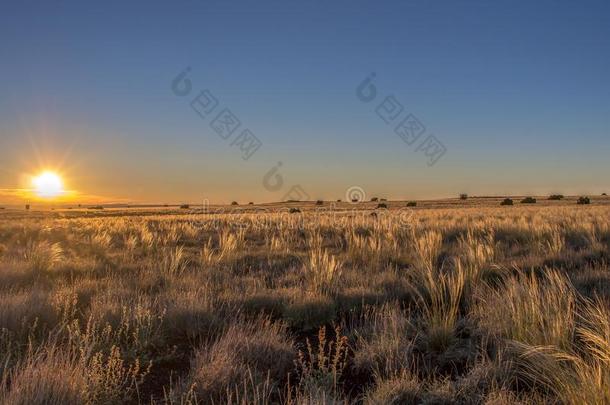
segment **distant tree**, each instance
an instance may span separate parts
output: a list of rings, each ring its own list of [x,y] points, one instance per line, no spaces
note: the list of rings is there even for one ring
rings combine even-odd
[[[578,198],[577,204],[582,205],[586,205],[590,204],[590,198],[588,197],[583,196]]]
[[[240,204],[237,203],[239,202],[233,201],[231,203],[232,206],[236,206]]]
[[[407,203],[407,207],[415,207],[417,206],[417,202],[415,201],[410,201]]]
[[[316,203],[316,205],[320,206],[323,205],[324,201],[323,203],[323,200],[317,200]]]
[[[371,202],[375,202],[379,201],[378,197],[373,197],[372,199],[371,197]]]
[[[378,203],[377,208],[380,209],[387,209],[388,207],[386,203]]]
[[[249,202],[248,205],[254,205],[254,203],[253,202]]]
[[[512,206],[514,204],[513,200],[509,198],[505,198],[501,203],[502,206]]]
[[[527,197],[522,200],[521,201],[522,204],[534,204],[538,201],[535,198],[531,197]]]
[[[564,199],[564,195],[559,194],[556,194],[549,196],[548,200],[560,200]]]
[[[605,193],[600,194],[603,196],[607,196],[607,193],[603,192]]]
[[[299,208],[293,207],[291,209],[290,207],[289,213],[293,214],[295,213],[299,213],[302,211]]]
[[[180,204],[180,209],[189,209],[190,207],[190,205],[188,204],[182,204],[181,206]]]
[[[467,200],[468,198],[468,194],[462,193],[464,194],[460,194],[459,198],[461,199],[459,200]]]

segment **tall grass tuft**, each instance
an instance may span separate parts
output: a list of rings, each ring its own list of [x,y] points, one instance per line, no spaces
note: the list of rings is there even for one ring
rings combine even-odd
[[[465,272],[459,264],[451,272],[444,272],[428,269],[427,267],[421,268],[415,273],[411,282],[411,288],[414,294],[416,305],[420,312],[419,320],[424,332],[425,345],[432,351],[438,353],[445,351],[454,341],[457,324],[459,319],[460,305],[467,280]]]
[[[185,254],[184,247],[180,246],[172,249],[170,248],[165,248],[162,252],[160,266],[162,273],[171,276],[179,276],[183,274],[188,267],[188,261]]]
[[[435,272],[438,257],[439,257],[442,247],[442,235],[440,232],[433,230],[427,230],[418,237],[413,236],[415,251],[416,252],[419,266],[426,271],[430,275]]]
[[[328,251],[320,249],[313,250],[309,253],[308,262],[305,271],[310,287],[313,291],[325,294],[332,294],[338,290],[342,271],[342,263],[336,257],[329,254]]]
[[[45,240],[41,241],[28,241],[23,254],[31,269],[36,272],[42,272],[50,270],[54,266],[61,261],[63,254],[63,249],[59,243],[51,243]]]
[[[575,309],[577,302],[575,290],[567,279],[556,271],[546,270],[541,277],[531,274],[520,274],[505,280],[503,288],[499,289],[488,288],[475,306],[473,312],[484,329],[497,336],[535,346],[553,346],[563,350],[570,347],[573,337],[575,322]]]

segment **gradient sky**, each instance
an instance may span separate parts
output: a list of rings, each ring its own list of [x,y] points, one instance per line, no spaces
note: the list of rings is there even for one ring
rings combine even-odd
[[[284,1],[229,1],[165,2],[99,2],[3,2],[0,7],[0,203],[13,202],[18,190],[27,187],[27,175],[48,168],[62,172],[67,186],[85,200],[149,202],[195,202],[207,198],[214,202],[279,200],[297,184],[312,198],[342,199],[349,186],[361,186],[368,195],[413,199],[454,196],[461,192],[480,195],[565,193],[578,194],[610,193],[610,1],[333,1]],[[424,153],[404,143],[375,113],[378,103],[391,94],[411,113],[448,149],[445,155],[431,168]],[[223,108],[230,108],[243,124],[264,143],[248,161],[242,160],[239,150],[213,132],[209,122]],[[188,103],[202,89],[209,89],[220,101],[212,115],[202,120]],[[172,93],[171,81],[186,67],[191,66],[192,95],[180,97]],[[378,97],[369,104],[356,98],[356,87],[373,71]],[[263,176],[279,162],[284,185],[278,191],[263,187]]]

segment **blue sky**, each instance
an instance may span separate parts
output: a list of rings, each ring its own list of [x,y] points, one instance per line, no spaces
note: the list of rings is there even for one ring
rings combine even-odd
[[[145,202],[280,200],[292,186],[300,185],[311,198],[341,199],[349,186],[360,186],[369,194],[397,198],[437,198],[464,192],[476,194],[600,193],[609,189],[610,107],[610,3],[602,1],[571,2],[565,1],[471,1],[201,2],[105,2],[94,5],[81,2],[24,2],[0,5],[0,188],[7,199],[11,190],[24,188],[24,175],[50,167],[63,173],[68,187],[88,196]],[[433,134],[447,150],[433,167],[417,146],[405,144],[374,110],[390,94],[426,126],[424,138]],[[231,140],[222,140],[209,125],[216,113],[226,106],[242,123],[237,132],[248,127],[260,140],[263,146],[246,162]],[[202,120],[188,103],[202,89],[209,89],[219,101],[218,111]],[[356,98],[356,87],[373,71],[378,97],[369,104]],[[171,81],[188,65],[193,92],[183,98],[171,91]],[[262,177],[280,161],[284,187],[271,191],[263,185]]]

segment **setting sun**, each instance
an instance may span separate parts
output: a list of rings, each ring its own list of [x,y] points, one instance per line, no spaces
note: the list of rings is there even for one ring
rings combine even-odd
[[[32,179],[32,183],[34,187],[34,190],[37,195],[42,198],[52,198],[60,196],[64,193],[62,180],[61,180],[60,176],[53,172],[47,171]]]

